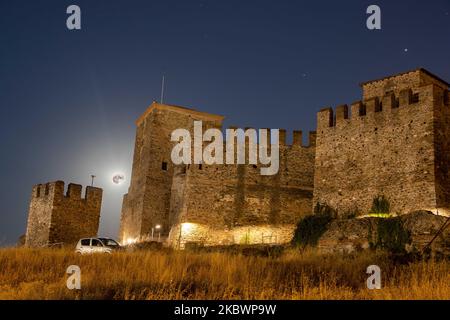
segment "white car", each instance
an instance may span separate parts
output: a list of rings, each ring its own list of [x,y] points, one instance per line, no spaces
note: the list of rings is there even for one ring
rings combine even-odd
[[[82,254],[101,253],[112,253],[112,251],[120,249],[121,247],[115,240],[107,238],[85,238],[79,240],[76,246],[75,252]]]

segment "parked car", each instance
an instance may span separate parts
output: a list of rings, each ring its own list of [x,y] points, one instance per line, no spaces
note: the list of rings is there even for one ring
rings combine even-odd
[[[81,254],[102,253],[111,253],[116,250],[120,250],[121,248],[120,244],[113,239],[107,238],[85,238],[79,240],[76,246],[76,252]]]

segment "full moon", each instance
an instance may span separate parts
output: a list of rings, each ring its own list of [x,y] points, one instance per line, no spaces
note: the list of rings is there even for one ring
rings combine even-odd
[[[125,179],[125,176],[123,174],[117,173],[119,174],[114,174],[114,176],[112,178],[113,183],[119,185],[123,183]]]

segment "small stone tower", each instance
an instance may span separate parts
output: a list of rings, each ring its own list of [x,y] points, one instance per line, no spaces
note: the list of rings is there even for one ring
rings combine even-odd
[[[85,237],[96,236],[98,231],[103,189],[87,186],[84,199],[81,197],[82,185],[72,184],[68,184],[68,189],[66,194],[64,194],[64,181],[57,181],[44,184],[34,185],[30,202],[25,244],[29,247],[42,247],[54,244],[74,244],[81,238]]]

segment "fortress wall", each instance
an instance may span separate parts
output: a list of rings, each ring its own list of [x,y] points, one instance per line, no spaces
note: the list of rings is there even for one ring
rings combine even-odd
[[[389,198],[392,212],[405,213],[411,210],[435,208],[436,201],[434,163],[435,159],[434,144],[434,124],[435,114],[433,105],[436,85],[431,84],[426,86],[403,90],[397,95],[389,93],[381,98],[376,97],[352,104],[350,114],[348,106],[341,106],[336,109],[336,117],[332,109],[325,109],[318,113],[317,141],[314,186],[314,202],[324,202],[339,210],[340,214],[355,212],[367,213],[370,209],[374,197],[383,194]]]

